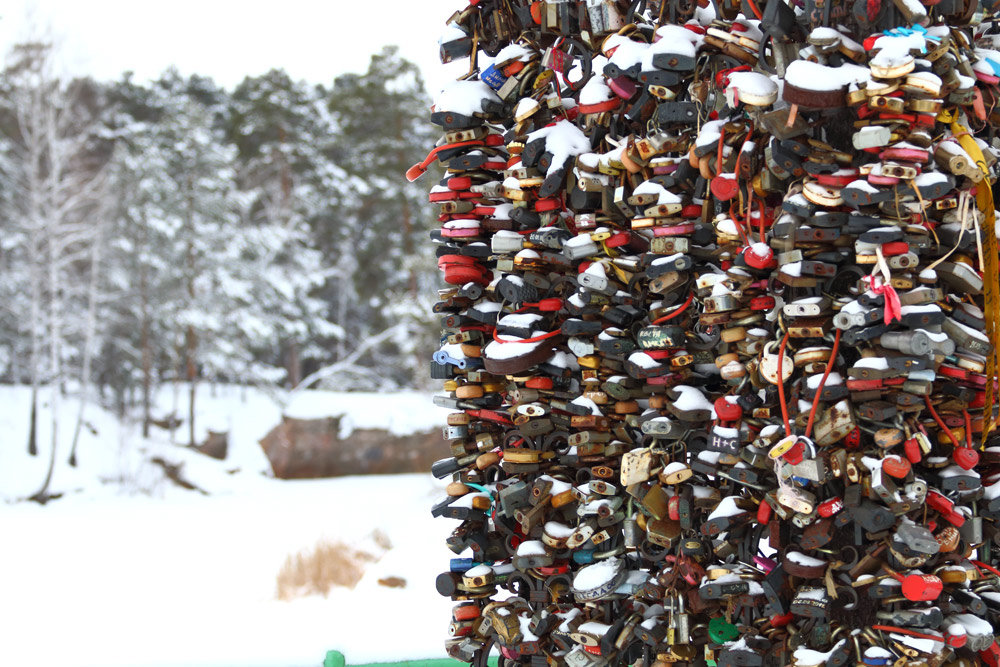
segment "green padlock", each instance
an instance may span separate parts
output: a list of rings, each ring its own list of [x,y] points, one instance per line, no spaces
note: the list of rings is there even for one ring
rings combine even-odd
[[[710,638],[713,643],[720,644],[735,640],[740,635],[737,626],[727,621],[722,617],[717,617],[710,620],[708,628]]]

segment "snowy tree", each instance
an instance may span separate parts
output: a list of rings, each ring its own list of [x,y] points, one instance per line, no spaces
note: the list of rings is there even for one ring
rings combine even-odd
[[[242,311],[242,317],[231,319],[240,326],[233,336],[259,355],[274,351],[285,357],[287,372],[283,377],[291,387],[299,383],[303,358],[313,361],[325,358],[325,350],[316,344],[322,338],[341,338],[343,329],[328,320],[327,305],[316,293],[322,281],[324,257],[312,244],[308,222],[325,206],[342,174],[322,153],[329,140],[329,129],[315,90],[275,69],[263,76],[246,78],[230,98],[229,136],[237,148],[237,180],[243,204],[239,241],[231,246],[236,254],[231,265],[241,270],[230,293],[239,296],[232,305]],[[268,378],[266,364],[245,365],[250,374],[243,380],[282,379],[274,373],[281,360],[271,357],[273,365]]]
[[[41,43],[18,46],[0,80],[0,273],[0,381],[31,383],[33,414],[27,440],[31,454],[40,450],[38,411],[52,409],[53,467],[60,405],[69,391],[79,392],[76,436],[91,387],[123,416],[140,405],[144,435],[149,435],[154,391],[164,381],[174,382],[177,413],[180,388],[187,388],[187,442],[196,440],[195,403],[199,383],[206,380],[295,388],[323,381],[350,388],[394,388],[423,378],[434,335],[430,298],[437,280],[433,261],[415,249],[435,219],[422,188],[405,183],[400,176],[435,136],[421,119],[428,102],[416,69],[390,48],[373,58],[367,72],[338,77],[330,87],[306,85],[278,70],[247,79],[231,93],[200,76],[182,77],[172,70],[146,85],[127,74],[114,83],[59,79],[51,73],[51,48]],[[52,406],[38,398],[52,389]],[[75,463],[77,436],[68,456]],[[52,470],[38,497],[45,498]]]
[[[352,382],[388,386],[407,384],[425,374],[427,352],[431,347],[435,329],[430,323],[430,303],[421,298],[434,290],[435,272],[430,256],[415,250],[435,219],[427,202],[425,189],[406,182],[398,176],[423,157],[419,152],[438,138],[422,118],[429,104],[417,67],[401,58],[393,46],[374,56],[365,74],[347,74],[337,78],[326,99],[336,133],[335,160],[347,173],[346,195],[339,204],[334,224],[317,229],[319,242],[341,271],[331,276],[326,293],[335,305],[334,319],[347,329],[349,340],[364,341],[394,325],[398,335],[389,336],[374,352],[359,360],[367,370],[352,377]],[[342,359],[351,350],[340,348],[337,357]]]
[[[110,188],[114,202],[105,293],[112,297],[104,302],[101,320],[107,324],[97,373],[98,385],[111,387],[119,414],[125,414],[129,393],[139,385],[141,393],[143,436],[149,435],[152,390],[161,378],[163,368],[177,367],[181,356],[169,340],[175,327],[176,303],[183,285],[175,263],[174,238],[180,225],[170,211],[176,206],[175,183],[168,174],[166,143],[160,125],[169,121],[169,96],[161,86],[149,87],[135,83],[128,73],[110,89],[111,103],[106,113],[107,129],[116,141]]]
[[[100,105],[98,89],[88,81],[63,82],[52,74],[50,45],[38,42],[16,45],[4,73],[8,110],[13,122],[6,127],[9,152],[3,176],[9,212],[23,271],[13,272],[12,280],[22,280],[21,287],[29,294],[28,317],[24,319],[26,336],[30,341],[28,371],[31,382],[31,419],[28,437],[29,454],[37,451],[37,419],[40,388],[43,382],[50,386],[51,435],[49,468],[35,499],[45,502],[53,474],[58,442],[60,403],[74,346],[69,343],[74,335],[85,340],[74,348],[83,352],[84,365],[90,364],[88,348],[93,341],[93,317],[83,321],[69,316],[82,300],[92,305],[91,292],[80,279],[83,265],[96,277],[98,252],[93,246],[102,239],[103,220],[99,214],[104,185],[103,168],[106,157],[96,133],[96,110]]]

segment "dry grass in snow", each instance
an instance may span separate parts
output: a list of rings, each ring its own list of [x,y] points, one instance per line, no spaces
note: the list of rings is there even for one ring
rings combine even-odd
[[[276,595],[279,600],[289,600],[316,594],[326,597],[334,587],[354,588],[363,576],[367,565],[378,561],[383,553],[392,547],[389,537],[379,529],[370,535],[371,544],[369,549],[353,547],[339,541],[320,540],[314,547],[288,556],[277,575],[277,590]]]

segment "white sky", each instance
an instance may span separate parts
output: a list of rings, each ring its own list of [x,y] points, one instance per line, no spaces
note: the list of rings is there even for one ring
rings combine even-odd
[[[448,16],[467,4],[466,0],[177,0],[166,2],[144,0],[5,0],[0,7],[0,53],[6,54],[12,44],[32,34],[32,24],[50,32],[61,45],[65,71],[91,74],[99,79],[117,79],[123,71],[132,70],[140,80],[151,79],[173,64],[184,74],[196,73],[211,76],[219,83],[231,88],[246,76],[259,74],[280,66],[294,78],[316,83],[330,83],[340,73],[365,71],[371,55],[387,44],[399,44],[402,55],[420,66],[432,96],[454,74],[448,75],[439,64],[437,40]]]

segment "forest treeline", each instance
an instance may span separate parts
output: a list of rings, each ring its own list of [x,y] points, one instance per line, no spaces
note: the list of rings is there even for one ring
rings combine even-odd
[[[279,70],[248,78],[229,91],[208,78],[169,71],[150,83],[125,74],[118,81],[66,80],[53,74],[51,46],[26,42],[7,55],[0,92],[0,381],[58,389],[51,400],[84,394],[124,413],[135,407],[148,421],[151,392],[162,382],[188,381],[193,403],[197,384],[206,380],[288,387],[323,380],[340,388],[389,389],[421,382],[434,335],[430,314],[436,280],[432,255],[425,250],[432,216],[423,185],[411,186],[401,176],[436,139],[424,120],[429,103],[417,68],[389,48],[372,57],[367,73],[339,75],[330,85],[308,85]]]

